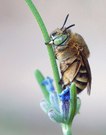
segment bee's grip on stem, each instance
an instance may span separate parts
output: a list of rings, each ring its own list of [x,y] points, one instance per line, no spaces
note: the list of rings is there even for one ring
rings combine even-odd
[[[53,43],[52,39],[50,42],[45,42],[45,45],[52,45]]]

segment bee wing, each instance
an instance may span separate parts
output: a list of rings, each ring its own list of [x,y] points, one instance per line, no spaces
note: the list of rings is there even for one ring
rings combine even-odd
[[[78,73],[81,66],[81,60],[79,59],[80,60],[75,59],[77,60],[72,64],[76,67],[73,68],[75,68],[75,72],[72,73],[74,73],[72,81],[74,80]]]
[[[91,71],[88,60],[87,59],[82,52],[81,54],[84,65],[86,68],[88,74],[88,78],[87,91],[90,96],[91,88],[91,82],[92,80]]]
[[[74,60],[73,63],[72,63],[68,66],[67,70],[63,72],[63,80],[65,84],[66,85],[73,81],[77,75],[81,66],[81,60],[78,60],[76,56],[75,62]]]
[[[60,63],[60,67],[62,75],[76,60],[76,56],[73,57]]]

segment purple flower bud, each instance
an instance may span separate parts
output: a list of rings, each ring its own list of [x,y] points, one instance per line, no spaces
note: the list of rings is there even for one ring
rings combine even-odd
[[[42,82],[42,86],[43,84],[46,88],[48,92],[53,92],[55,90],[53,84],[53,79],[52,79],[49,77],[45,78]]]
[[[69,118],[69,114],[70,102],[68,101],[62,101],[60,105],[60,110],[62,117],[63,115],[64,121],[67,121]]]
[[[60,93],[62,94],[59,94],[59,97],[61,101],[66,101],[70,100],[70,88],[69,87],[65,87],[67,88],[65,89]]]
[[[70,93],[70,87],[67,86],[61,93],[60,95],[59,93],[59,97],[61,101],[60,106],[60,110],[61,114],[65,121],[67,121],[69,117],[69,113],[70,103],[70,96],[71,98]]]

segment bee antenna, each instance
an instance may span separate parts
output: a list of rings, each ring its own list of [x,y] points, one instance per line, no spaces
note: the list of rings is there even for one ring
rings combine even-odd
[[[69,16],[69,14],[67,14],[67,15],[63,24],[63,25],[61,29],[63,29],[66,23]]]
[[[65,28],[65,30],[69,29],[71,27],[75,26],[75,24],[73,24]]]

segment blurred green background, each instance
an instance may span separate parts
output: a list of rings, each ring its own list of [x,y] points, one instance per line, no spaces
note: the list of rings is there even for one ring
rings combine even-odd
[[[43,72],[45,76],[50,75],[52,78],[52,74],[47,52],[46,48],[43,42],[43,38],[39,28],[32,14],[29,9],[24,0],[0,0],[0,135],[52,135],[56,134],[60,135],[62,134],[61,129],[59,125],[51,122],[48,118],[42,111],[39,106],[39,104],[43,97],[39,87],[34,77],[34,73],[35,69],[39,68]],[[86,90],[79,95],[81,99],[82,103],[80,114],[76,116],[73,125],[73,135],[106,135],[106,9],[106,0],[46,0],[40,0],[38,1],[34,0],[39,11],[48,29],[49,33],[56,28],[62,26],[65,17],[69,12],[70,16],[67,25],[75,23],[77,25],[71,29],[73,30],[71,31],[80,33],[85,39],[91,52],[91,56],[89,60],[91,67],[93,79],[92,86],[92,91],[91,96],[87,96]]]

